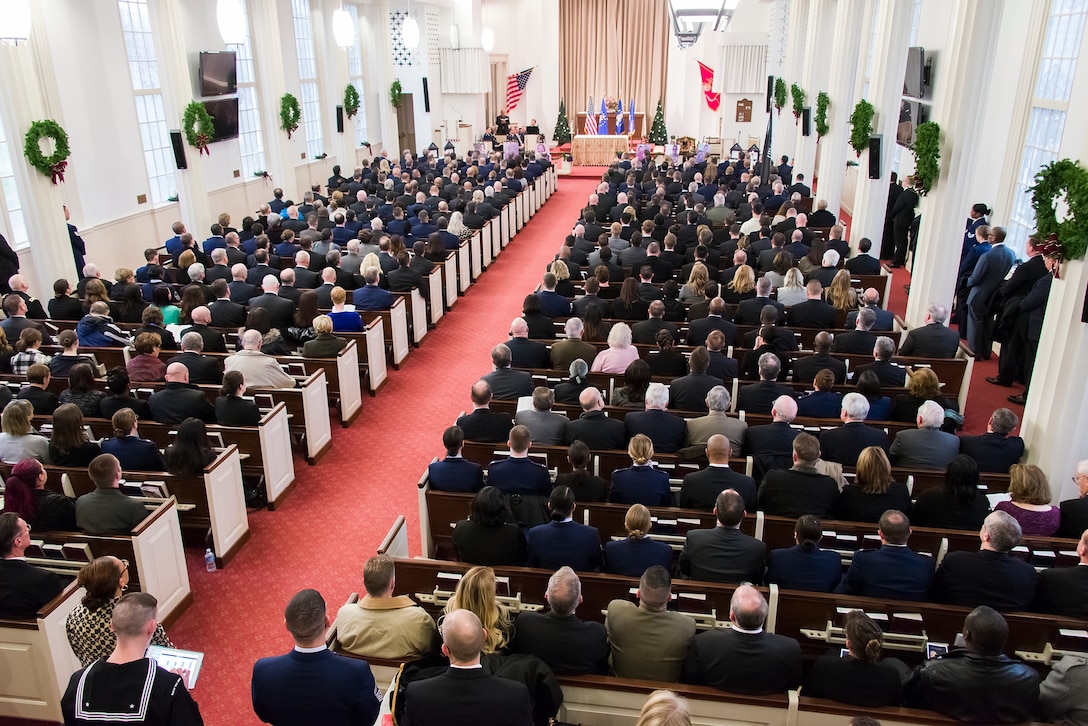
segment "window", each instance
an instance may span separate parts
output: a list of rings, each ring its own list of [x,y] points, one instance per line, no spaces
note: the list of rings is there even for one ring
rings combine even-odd
[[[1023,148],[1022,160],[1013,193],[1012,206],[1007,225],[1007,243],[1022,254],[1028,235],[1035,231],[1035,218],[1028,189],[1034,184],[1034,177],[1042,166],[1057,160],[1064,129],[1071,89],[1088,11],[1088,0],[1053,0],[1045,34]]]
[[[871,6],[871,21],[869,35],[868,51],[865,66],[863,88],[861,98],[865,99],[869,99],[870,80],[872,75],[875,47],[878,41],[879,21],[881,0],[874,0]]]
[[[243,0],[241,4],[245,20],[245,38],[243,44],[237,48],[237,64],[239,111],[239,136],[241,155],[242,171],[245,176],[250,176],[259,171],[266,171],[261,129],[261,125],[251,40],[249,32],[247,2]]]
[[[174,170],[171,146],[164,111],[155,52],[148,12],[147,0],[118,0],[118,4],[124,41],[135,98],[137,117],[143,146],[152,202],[155,206],[167,203],[174,194]]]
[[[347,51],[349,74],[349,82],[354,86],[360,97],[360,104],[358,112],[353,118],[355,133],[355,142],[356,148],[368,140],[367,135],[366,112],[364,100],[364,91],[363,70],[360,46],[357,31],[358,27],[357,8],[354,4],[347,4],[345,8],[351,17],[355,43]]]
[[[300,103],[302,119],[301,123],[306,133],[307,155],[310,160],[317,159],[323,152],[323,139],[319,92],[317,80],[317,66],[311,17],[310,0],[292,0],[292,5],[301,96]]]
[[[2,124],[0,124],[0,189],[2,193],[3,204],[0,209],[6,209],[7,214],[6,237],[13,249],[25,249],[28,245],[28,236],[14,175],[11,157],[12,150],[7,141]]]

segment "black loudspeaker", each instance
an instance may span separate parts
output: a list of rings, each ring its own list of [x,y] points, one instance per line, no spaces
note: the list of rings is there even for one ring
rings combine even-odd
[[[187,169],[187,163],[182,132],[179,130],[169,131],[174,156],[177,169]]]
[[[336,115],[336,129],[338,133],[344,133],[344,109],[342,105],[338,105],[335,107]]]
[[[772,106],[772,100],[774,93],[774,83],[775,79],[773,75],[769,75],[767,79],[766,102],[766,112],[770,113]]]
[[[869,179],[880,179],[882,175],[881,173],[882,135],[872,135],[869,140],[868,154],[869,166],[868,175]]]
[[[423,76],[422,82],[424,102],[425,112],[430,112],[429,87],[427,78]]]
[[[802,135],[807,137],[811,135],[811,107],[804,107],[802,111],[801,124]]]

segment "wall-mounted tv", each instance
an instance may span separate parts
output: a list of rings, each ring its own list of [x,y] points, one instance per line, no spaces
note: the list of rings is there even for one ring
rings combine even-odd
[[[203,101],[208,112],[212,117],[213,121],[214,135],[213,143],[220,141],[237,138],[239,134],[239,102],[237,98]]]
[[[237,74],[236,53],[232,51],[223,51],[219,52],[199,52],[199,65],[201,96],[215,96],[237,93]]]
[[[929,83],[925,52],[923,47],[909,47],[907,54],[907,62],[902,95],[913,98],[925,98]]]
[[[930,109],[928,105],[916,101],[902,100],[899,122],[896,135],[896,140],[899,145],[909,147],[914,141],[917,128],[920,124],[929,120]]]

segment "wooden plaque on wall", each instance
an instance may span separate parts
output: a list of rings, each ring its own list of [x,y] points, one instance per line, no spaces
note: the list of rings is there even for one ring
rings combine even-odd
[[[753,102],[749,99],[742,99],[737,102],[736,111],[736,122],[741,123],[746,123],[751,122],[752,118]]]

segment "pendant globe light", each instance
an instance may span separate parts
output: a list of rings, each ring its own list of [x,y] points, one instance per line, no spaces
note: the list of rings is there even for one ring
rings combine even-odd
[[[217,23],[219,31],[225,45],[244,45],[246,37],[246,27],[245,14],[240,0],[218,0],[217,7]]]
[[[401,27],[403,45],[409,49],[414,49],[419,46],[420,36],[420,32],[418,24],[412,16],[408,15],[404,20]]]
[[[341,7],[333,13],[332,20],[332,28],[336,44],[343,49],[347,49],[355,46],[356,34],[351,14],[345,9]]]
[[[493,31],[486,26],[482,31],[480,36],[481,44],[484,50],[489,53],[494,48],[495,40]]]

